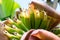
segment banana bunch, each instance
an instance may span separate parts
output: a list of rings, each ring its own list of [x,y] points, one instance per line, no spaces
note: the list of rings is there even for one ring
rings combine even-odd
[[[2,26],[4,27],[4,31],[3,32],[9,39],[10,40],[20,40],[20,39],[24,33],[31,29],[43,29],[51,31],[51,28],[53,28],[52,25],[58,20],[52,17],[48,16],[44,10],[41,10],[29,8],[28,10],[24,9],[21,11],[18,17],[19,18],[14,18],[13,20],[9,18],[4,21]],[[60,30],[60,29],[55,29],[54,31],[54,28],[52,32],[59,36],[60,36],[60,32],[59,34]],[[0,24],[0,26],[1,26],[1,25]]]
[[[9,39],[10,40],[20,40],[20,39],[25,32],[29,30],[27,27],[26,29],[26,27],[20,20],[16,19],[13,20],[9,18],[8,19],[4,21],[2,27],[4,27],[4,31],[3,32]]]
[[[25,31],[23,31],[23,30],[18,28],[14,25],[9,26],[6,24],[2,24],[1,28],[2,26],[4,28],[3,32],[9,39],[10,40],[20,40],[20,39],[24,32],[25,33]]]
[[[30,9],[26,10],[24,9],[20,14],[19,18],[23,23],[26,27],[26,28],[31,29],[39,29],[37,28],[41,29],[45,29],[48,30],[49,28],[53,28],[51,26],[58,20],[52,17],[48,16],[44,10],[41,10],[29,8]]]

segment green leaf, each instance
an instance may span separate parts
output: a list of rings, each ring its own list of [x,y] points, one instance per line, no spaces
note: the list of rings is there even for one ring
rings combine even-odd
[[[20,8],[20,4],[19,6],[18,3],[14,2],[13,10],[14,9],[15,11],[16,8]]]
[[[0,17],[1,19],[3,14],[2,9],[2,5],[0,3]]]
[[[2,0],[2,4],[0,6],[0,19],[8,17],[12,17],[13,16],[16,9],[16,8],[20,8],[20,6],[15,2],[13,1],[15,0]]]
[[[15,13],[13,12],[17,9],[15,8],[21,8],[19,4],[18,6],[18,3],[14,2],[13,9],[12,8],[13,11],[11,15],[11,17],[12,19]]]
[[[3,16],[4,14],[3,18],[11,15],[11,10],[13,6],[14,2],[14,0],[2,0],[2,6]]]

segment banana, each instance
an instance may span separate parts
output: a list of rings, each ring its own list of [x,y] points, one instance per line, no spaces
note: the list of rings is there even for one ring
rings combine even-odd
[[[59,37],[60,37],[60,34],[56,35]]]
[[[35,16],[35,27],[33,28],[37,29],[38,26],[39,28],[40,20],[40,14],[38,10],[35,10],[34,14]]]
[[[24,9],[23,12],[21,12],[20,16],[21,14],[20,18],[24,25],[29,29],[30,29],[30,17],[26,10]]]
[[[30,20],[31,28],[33,29],[35,26],[35,21],[34,10],[30,8]]]
[[[11,27],[15,30],[17,31],[15,32],[22,34],[26,32],[18,28],[14,25]]]
[[[48,21],[47,17],[46,12],[43,11],[44,13],[43,19],[41,24],[40,27],[42,29],[46,29],[47,23],[47,19]],[[42,17],[42,16],[41,15],[41,17]]]
[[[15,37],[16,36],[20,39],[22,35],[16,32],[14,32]]]
[[[29,29],[31,29],[30,20],[30,16],[28,12],[28,10],[25,14],[25,18],[24,16],[25,20],[24,19],[25,23],[25,26]]]
[[[13,20],[9,18],[9,19],[4,22],[4,24],[5,24],[11,27],[13,25],[17,26],[16,27],[21,29],[25,31],[29,31],[28,30],[22,22],[18,19],[17,19],[13,21]]]
[[[21,29],[25,31],[28,31],[28,29],[22,22],[22,20],[21,22],[19,19],[15,20],[14,26],[15,24],[16,26],[16,27]]]
[[[52,18],[49,16],[47,16],[47,23],[46,30],[48,30],[50,26],[51,20]]]
[[[24,32],[24,31],[15,27],[16,28],[12,28],[6,25],[5,26],[4,28],[10,33],[13,34],[15,32],[20,33],[18,34],[23,34]]]
[[[49,23],[49,28],[46,30],[50,30],[49,31],[55,27],[56,25],[57,23],[58,25],[57,21],[58,20],[54,18],[52,17],[51,16],[50,25]]]
[[[43,19],[41,26],[39,27],[46,30],[50,27],[49,26],[51,19],[49,16],[45,15],[44,17],[44,21]]]
[[[52,32],[57,35],[60,34],[60,28],[56,28],[52,29]]]
[[[18,40],[21,39],[17,36],[11,34],[5,30],[4,31],[3,33],[10,39],[8,40]],[[21,37],[21,36],[20,35],[20,37]]]
[[[39,28],[44,17],[44,11],[39,12],[37,9],[35,12],[35,27],[36,29]]]
[[[25,12],[26,14],[25,8],[21,13],[19,17],[19,18],[23,23],[24,24],[25,24],[25,20],[24,22],[25,18],[24,19],[25,15]]]
[[[15,22],[11,19],[9,18],[3,22],[5,24],[9,26],[10,26]]]
[[[42,29],[46,29],[47,23],[47,16],[45,15],[41,25],[40,28]]]

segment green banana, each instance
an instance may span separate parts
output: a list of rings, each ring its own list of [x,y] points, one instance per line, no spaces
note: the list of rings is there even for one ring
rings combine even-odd
[[[42,22],[40,26],[41,29],[46,29],[47,23],[47,17],[46,13],[44,13],[44,17]]]
[[[46,29],[50,31],[52,27],[53,28],[54,28],[55,22],[58,20],[56,19],[52,17],[51,16],[50,25],[49,23],[49,27],[50,28]]]
[[[40,23],[40,14],[38,10],[37,9],[34,13],[35,17],[35,29],[37,29],[39,27]]]
[[[28,31],[28,28],[21,22],[23,21],[21,21],[18,19],[17,19],[14,24],[15,26],[16,24],[16,27],[21,29],[25,31]]]
[[[26,14],[25,10],[23,11],[22,11],[19,17],[19,18],[23,23],[24,24],[25,24],[25,20],[24,22],[25,18],[24,19],[25,15],[25,12]]]
[[[24,32],[24,31],[15,27],[16,28],[12,28],[6,25],[5,26],[4,28],[10,33],[13,34],[14,32],[18,32],[19,34],[23,34]]]
[[[17,32],[22,34],[26,32],[18,28],[14,25],[13,26],[12,25],[13,29],[17,31]]]
[[[20,39],[22,35],[16,32],[14,32],[15,37],[16,36]]]
[[[40,13],[37,9],[37,11],[35,11],[35,27],[36,29],[40,27],[41,24],[44,17],[44,13],[43,9]]]
[[[60,37],[60,34],[56,35],[59,37]]]
[[[15,22],[11,19],[10,18],[3,23],[9,26],[15,25],[16,27],[24,30],[24,31],[28,31],[28,30],[25,26],[21,21],[17,19],[16,21],[15,19]]]
[[[48,30],[50,26],[51,20],[52,18],[49,16],[47,16],[47,23],[46,30]]]
[[[60,28],[56,28],[52,29],[52,32],[57,35],[60,34]]]
[[[44,16],[44,20],[43,20],[41,25],[40,28],[47,30],[48,30],[50,23],[51,19],[52,18],[46,15]]]
[[[4,29],[4,34],[11,40],[19,40],[21,39],[17,36],[13,35],[9,33],[5,30]],[[20,37],[21,37],[21,36],[20,35]]]
[[[26,22],[24,23],[27,28],[30,29],[31,29],[30,20],[30,16],[26,11],[24,19],[25,18],[24,20]]]
[[[15,22],[11,19],[9,17],[8,19],[4,21],[4,25],[5,24],[7,25],[10,26]]]
[[[30,8],[30,20],[31,28],[33,29],[35,26],[35,21],[34,10]]]
[[[20,18],[24,25],[29,29],[31,28],[30,21],[30,13],[29,15],[28,11],[24,10],[23,12],[21,12],[20,16],[21,14]]]

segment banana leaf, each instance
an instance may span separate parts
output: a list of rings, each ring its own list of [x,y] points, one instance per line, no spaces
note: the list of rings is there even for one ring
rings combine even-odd
[[[20,8],[19,4],[15,2],[13,1],[15,0],[2,0],[2,2],[0,4],[0,19],[4,19],[5,18],[14,16],[15,13],[14,13],[16,9],[16,8]]]

